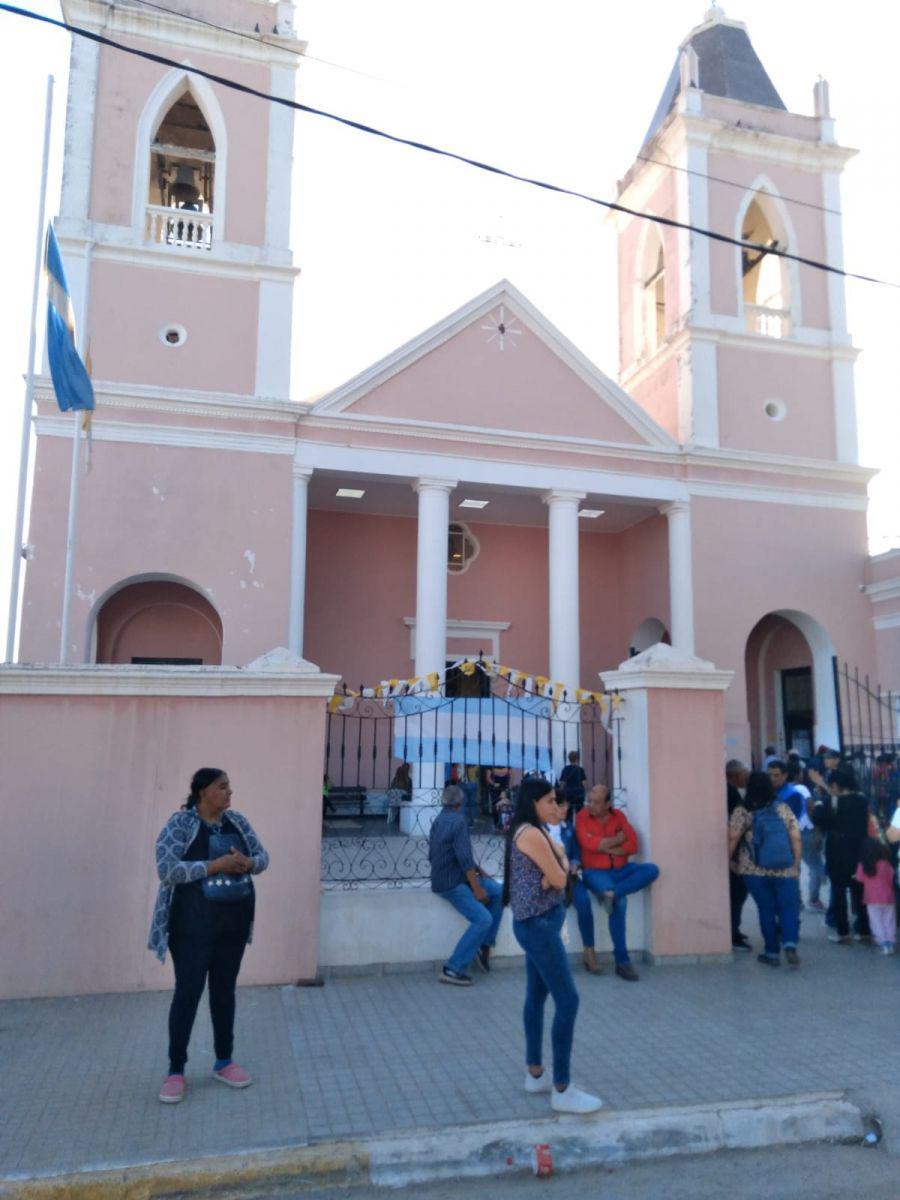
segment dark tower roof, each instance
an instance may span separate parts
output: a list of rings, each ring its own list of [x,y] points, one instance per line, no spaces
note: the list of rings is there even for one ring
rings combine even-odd
[[[713,95],[782,110],[786,108],[755,51],[743,23],[726,20],[720,9],[711,9],[707,20],[688,36],[680,49],[690,45],[697,54],[700,91]],[[679,54],[644,139],[644,144],[657,132],[675,103],[681,84]]]

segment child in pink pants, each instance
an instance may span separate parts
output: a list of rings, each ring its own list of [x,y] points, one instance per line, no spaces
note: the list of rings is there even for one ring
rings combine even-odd
[[[894,874],[889,848],[878,839],[869,837],[864,840],[861,850],[861,859],[854,878],[863,886],[863,894],[873,938],[879,945],[883,954],[893,954],[896,937],[896,915],[894,891]]]

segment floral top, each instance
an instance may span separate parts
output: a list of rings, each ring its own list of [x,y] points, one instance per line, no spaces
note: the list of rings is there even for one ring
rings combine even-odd
[[[148,946],[163,963],[168,948],[169,922],[175,886],[190,883],[207,877],[207,865],[205,861],[184,861],[184,856],[200,831],[201,819],[194,810],[180,810],[172,815],[156,841],[156,865],[160,884],[151,924]],[[269,857],[246,817],[229,809],[228,818],[242,835],[253,861],[252,874],[262,873],[269,866]]]
[[[733,869],[738,874],[782,878],[797,877],[800,869],[797,865],[781,870],[766,869],[758,866],[754,860],[752,847],[753,835],[753,814],[740,804],[734,810],[729,821],[729,834],[732,838],[736,832],[742,835],[737,847]],[[799,827],[797,819],[788,805],[780,802],[776,807],[776,811],[784,822],[793,841],[795,835],[799,838]]]
[[[564,891],[556,889],[543,889],[541,885],[543,873],[540,867],[513,842],[510,850],[509,869],[510,873],[509,888],[510,905],[514,920],[523,921],[550,911],[564,900]]]

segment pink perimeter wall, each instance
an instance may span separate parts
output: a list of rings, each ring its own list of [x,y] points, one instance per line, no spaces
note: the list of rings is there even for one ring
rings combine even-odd
[[[145,948],[157,886],[154,842],[165,821],[183,802],[192,773],[203,764],[228,770],[234,789],[234,807],[248,818],[271,856],[271,868],[257,879],[256,929],[241,972],[241,983],[286,983],[315,976],[317,966],[324,699],[316,697],[29,696],[4,694],[0,696],[0,775],[7,840],[17,850],[4,870],[5,899],[0,914],[0,995],[4,998],[160,989],[170,987],[173,974]],[[34,870],[37,854],[48,866]]]
[[[728,890],[727,843],[722,765],[723,693],[689,689],[650,688],[646,693],[649,753],[649,812],[650,846],[645,856],[660,866],[660,877],[650,890],[650,950],[655,957],[728,953],[731,948]],[[636,693],[625,693],[627,705]]]
[[[82,477],[71,628],[74,662],[84,662],[90,651],[88,631],[91,616],[107,594],[125,582],[162,576],[187,582],[206,594],[221,616],[224,636],[222,662],[244,664],[287,640],[291,510],[291,457],[99,441],[94,446],[92,471]],[[23,662],[58,662],[71,443],[67,438],[38,437],[35,492],[29,534],[36,555],[27,565],[20,656]],[[108,497],[116,497],[112,513]]]

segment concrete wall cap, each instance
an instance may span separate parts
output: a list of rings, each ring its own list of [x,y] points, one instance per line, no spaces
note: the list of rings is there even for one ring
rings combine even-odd
[[[622,663],[616,671],[601,672],[600,676],[607,690],[626,690],[638,688],[668,688],[723,691],[729,686],[734,675],[734,671],[717,669],[713,663],[663,643],[657,643]]]
[[[10,664],[0,667],[0,696],[74,695],[95,696],[191,696],[330,697],[340,680],[338,676],[321,673],[314,665],[296,659],[297,665],[284,665],[276,660],[261,668],[252,663],[248,667],[226,666],[154,666],[102,664],[86,664],[70,666],[39,664]]]

